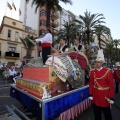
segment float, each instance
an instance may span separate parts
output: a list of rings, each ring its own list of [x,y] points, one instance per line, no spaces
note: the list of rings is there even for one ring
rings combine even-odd
[[[42,63],[42,59],[38,57],[39,58],[34,58],[30,60],[24,68],[23,71],[23,77],[21,78],[17,78],[16,80],[16,84],[11,84],[10,96],[18,100],[19,101],[31,111],[35,117],[39,120],[54,120],[54,119],[59,117],[60,120],[68,120],[73,119],[78,115],[79,115],[84,111],[90,107],[91,103],[92,102],[88,99],[89,95],[88,91],[89,87],[89,86],[86,82],[86,75],[84,74],[90,74],[88,73],[90,72],[86,73],[86,68],[87,69],[89,65],[88,58],[83,52],[78,52],[72,51],[68,53],[66,54],[68,55],[58,54],[54,54],[49,57],[46,62],[44,66]]]

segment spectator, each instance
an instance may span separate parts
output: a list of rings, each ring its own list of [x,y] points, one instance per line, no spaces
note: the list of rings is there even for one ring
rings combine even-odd
[[[117,69],[114,70],[114,75],[116,86],[115,92],[118,93],[119,89],[120,77],[120,63],[118,61],[116,64]]]
[[[19,78],[23,77],[22,76],[22,71],[19,69],[17,69],[16,72],[16,76],[14,78],[13,77],[14,83],[16,83],[16,79]]]
[[[10,79],[10,72],[8,67],[6,67],[4,73],[4,77],[7,84],[9,77]]]
[[[10,77],[13,82],[13,78],[16,76],[16,72],[12,66],[11,66],[9,70],[10,72]]]

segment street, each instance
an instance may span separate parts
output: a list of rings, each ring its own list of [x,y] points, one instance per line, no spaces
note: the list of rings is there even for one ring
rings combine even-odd
[[[23,105],[18,101],[15,99],[11,97],[10,96],[10,84],[9,84],[5,86],[4,84],[3,88],[1,85],[0,90],[0,117],[3,117],[1,118],[0,119],[1,120],[5,120],[2,118],[7,117],[6,115],[5,117],[6,110],[5,106],[9,106],[13,105],[23,112],[25,109]],[[93,109],[92,111],[92,106],[87,110],[82,113],[84,114],[82,114],[76,118],[74,119],[77,120],[94,120]],[[120,110],[116,107],[113,105],[112,106],[112,112],[113,120],[120,120]],[[120,93],[118,93],[117,95],[116,93],[115,106],[116,104],[119,108],[120,106]],[[34,117],[28,117],[33,119],[31,120],[35,120],[35,119]],[[102,114],[102,120],[104,120],[104,116]],[[26,113],[30,115],[30,112]]]

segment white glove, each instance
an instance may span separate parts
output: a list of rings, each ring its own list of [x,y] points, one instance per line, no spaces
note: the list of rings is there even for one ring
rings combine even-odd
[[[89,97],[90,100],[94,100],[93,99],[92,95],[91,97]]]
[[[115,101],[111,100],[107,103],[114,104],[114,102]]]

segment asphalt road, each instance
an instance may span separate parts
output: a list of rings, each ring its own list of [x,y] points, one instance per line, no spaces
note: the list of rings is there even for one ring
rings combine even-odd
[[[0,89],[0,115],[1,115],[6,111],[5,106],[8,105],[13,105],[17,107],[17,108],[21,110],[25,108],[24,107],[20,102],[15,99],[11,97],[10,96],[10,88],[9,84],[3,84],[3,87],[1,84]],[[88,110],[84,111],[84,113],[76,118],[74,119],[77,120],[94,120],[93,110],[92,109],[92,105]],[[112,106],[112,110],[111,108],[113,119],[114,120],[120,120],[120,110],[116,107],[113,105]],[[115,100],[115,106],[116,104],[119,108],[120,106],[120,91],[117,95],[116,93]],[[104,116],[102,114],[102,120],[104,120]],[[1,118],[0,120],[2,120]]]

